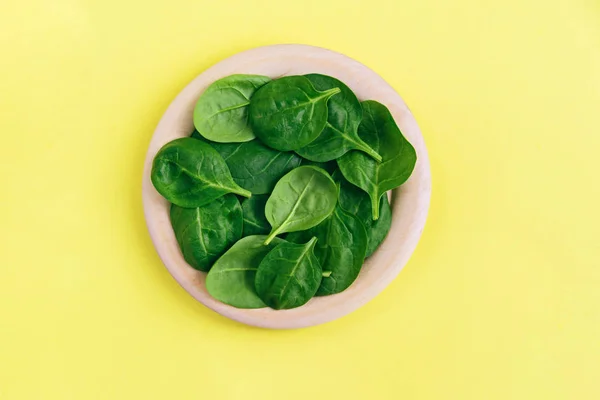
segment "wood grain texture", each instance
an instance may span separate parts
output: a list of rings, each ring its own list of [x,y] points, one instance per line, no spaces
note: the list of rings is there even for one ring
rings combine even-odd
[[[158,125],[150,144],[145,162],[142,186],[143,206],[148,229],[160,258],[178,283],[196,299],[209,308],[231,319],[254,326],[277,329],[300,328],[324,323],[346,315],[370,301],[394,279],[406,264],[418,243],[425,224],[431,196],[431,178],[428,156],[424,141],[416,122],[403,100],[385,80],[365,66],[341,54],[320,48],[302,45],[275,45],[249,50],[235,55],[213,66],[194,79],[175,99],[168,108]],[[171,140],[189,135],[193,128],[192,116],[195,103],[203,91],[215,80],[235,73],[260,74],[275,78],[288,75],[319,73],[333,76],[347,84],[361,100],[373,99],[385,104],[389,109],[401,130],[417,151],[418,159],[414,172],[409,180],[392,194],[393,219],[390,233],[382,245],[366,262],[356,282],[344,292],[331,296],[315,298],[302,307],[290,310],[276,311],[268,308],[251,310],[237,309],[219,302],[209,295],[204,285],[206,274],[195,270],[186,264],[177,244],[169,219],[169,204],[154,188],[150,180],[152,161],[155,155],[162,146]]]

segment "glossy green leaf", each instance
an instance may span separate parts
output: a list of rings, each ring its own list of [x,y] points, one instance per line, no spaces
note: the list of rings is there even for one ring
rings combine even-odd
[[[258,296],[270,307],[274,309],[289,309],[299,307],[305,304],[314,296],[318,289],[322,278],[322,269],[314,253],[314,246],[318,239],[312,238],[307,244],[282,243],[278,245],[266,255],[260,264],[255,279],[255,286]]]
[[[250,99],[257,89],[270,81],[269,77],[256,75],[243,75],[239,74],[226,77],[212,83],[199,98],[194,111],[194,125],[203,136],[212,141],[225,143],[232,142],[245,142],[256,138],[248,122],[248,107],[250,103]]]
[[[340,189],[338,203],[344,210],[358,217],[366,228],[368,243],[366,257],[371,256],[383,242],[390,230],[392,222],[392,212],[389,200],[387,195],[382,196],[380,202],[380,214],[378,220],[373,220],[372,215],[372,208],[370,199],[367,193],[356,186],[348,182],[343,176],[338,169],[331,177],[340,184]]]
[[[324,162],[337,159],[351,150],[362,151],[377,161],[381,161],[381,156],[359,137],[358,130],[363,114],[361,105],[355,94],[342,82],[332,77],[318,74],[305,75],[318,91],[325,91],[334,88],[340,88],[341,92],[328,101],[328,118],[324,129],[320,135],[310,143],[295,151],[302,157],[313,161]]]
[[[237,185],[233,180],[226,163],[217,151],[208,144],[192,138],[181,138],[172,141],[163,146],[154,158],[151,174],[152,183],[159,193],[169,201],[181,207],[190,208],[201,207],[228,193],[233,193],[246,197],[250,197],[251,193]]]
[[[414,147],[405,139],[388,109],[383,105],[374,101],[364,101],[363,106],[363,120],[359,128],[359,136],[382,156],[382,163],[377,162],[362,152],[352,151],[338,159],[338,164],[345,178],[351,183],[365,191],[371,199],[372,211],[372,218],[376,221],[379,217],[380,198],[388,191],[396,188],[403,184],[411,175],[416,163],[417,157]]]
[[[193,268],[203,271],[208,271],[216,260],[232,245],[242,237],[243,222],[242,209],[236,196],[232,194],[227,194],[202,207],[192,208],[183,208],[173,204],[170,211],[170,217],[174,232],[185,260]]]
[[[264,245],[265,236],[249,236],[243,238],[234,244],[224,255],[220,257],[209,272],[206,278],[206,288],[211,296],[224,303],[239,308],[262,308],[266,306],[257,294],[255,288],[255,278],[256,272],[263,258],[278,245],[285,242],[277,237],[268,247]]]
[[[265,214],[272,228],[266,241],[267,245],[273,237],[283,233],[305,230],[317,225],[329,216],[333,211],[337,202],[337,186],[326,171],[313,166],[302,166],[293,170],[282,178],[276,185],[273,192],[266,203]]]
[[[233,178],[235,182],[243,188],[252,192],[252,194],[263,194],[270,193],[279,179],[296,167],[299,166],[302,160],[299,156],[292,152],[281,152],[267,147],[258,140],[253,140],[249,142],[239,143],[223,143],[207,142],[219,152],[226,162]],[[195,131],[192,137],[199,138],[199,134]]]
[[[328,108],[327,103],[330,98],[341,91],[338,87],[321,92],[315,89],[310,81],[305,76],[288,76],[270,82],[257,90],[251,100],[249,108],[250,122],[255,135],[270,147],[280,151],[289,151],[299,149],[307,145],[318,137],[323,130],[327,121]]]
[[[318,239],[314,251],[324,273],[324,277],[316,294],[322,296],[339,293],[347,289],[357,278],[364,262],[368,242],[366,230],[359,218],[345,211],[338,205],[331,216],[317,226],[305,231],[291,233],[286,237],[287,241],[294,243],[304,243],[314,236]]]
[[[271,227],[265,215],[265,208],[269,195],[256,195],[244,200],[242,204],[243,216],[243,236],[258,235],[266,235],[270,232]]]

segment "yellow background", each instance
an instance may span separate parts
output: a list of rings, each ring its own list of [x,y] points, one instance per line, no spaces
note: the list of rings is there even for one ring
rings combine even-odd
[[[600,164],[600,5],[598,1],[374,0],[232,1],[2,0],[0,12],[0,399],[23,399],[595,399],[600,398]],[[433,178],[432,206],[423,239],[405,270],[378,298],[351,315],[320,327],[291,331],[270,331],[246,327],[214,314],[187,295],[168,274],[154,251],[143,220],[140,189],[143,159],[154,127],[174,96],[195,76],[219,60],[245,49],[274,43],[305,43],[337,50],[365,63],[386,78],[407,101],[422,129],[430,153]]]

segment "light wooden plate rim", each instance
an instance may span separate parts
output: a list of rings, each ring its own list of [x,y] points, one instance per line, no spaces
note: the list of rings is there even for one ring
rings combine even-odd
[[[283,329],[307,327],[327,322],[341,317],[366,304],[390,284],[406,264],[417,245],[425,225],[431,196],[431,179],[428,155],[422,135],[414,118],[403,100],[385,80],[364,65],[342,54],[312,46],[291,44],[260,47],[239,53],[222,61],[206,70],[185,87],[169,106],[159,123],[151,140],[145,161],[142,186],[143,207],[148,229],[156,250],[167,269],[185,290],[204,305],[222,315],[245,324],[266,328]],[[382,246],[367,260],[356,282],[347,290],[337,295],[315,298],[305,305],[292,310],[276,311],[268,308],[251,310],[239,309],[224,304],[212,298],[205,289],[205,273],[194,270],[184,260],[177,244],[169,219],[169,203],[160,196],[151,183],[150,176],[153,158],[164,144],[179,137],[189,136],[193,129],[192,117],[194,106],[198,98],[208,85],[218,79],[235,73],[267,75],[274,78],[287,75],[318,73],[334,76],[348,85],[361,100],[377,100],[388,107],[403,133],[416,149],[418,160],[411,178],[392,194],[392,227]]]

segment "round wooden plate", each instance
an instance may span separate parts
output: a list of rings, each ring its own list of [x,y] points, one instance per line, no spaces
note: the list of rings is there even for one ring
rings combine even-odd
[[[180,285],[196,299],[211,309],[229,318],[246,324],[267,328],[300,328],[324,323],[343,316],[359,308],[380,293],[398,274],[407,262],[415,248],[423,230],[430,202],[431,180],[428,156],[424,141],[416,122],[403,100],[383,79],[370,69],[354,60],[338,53],[324,49],[305,45],[276,45],[253,49],[237,54],[211,67],[191,82],[173,101],[159,123],[151,141],[145,162],[142,190],[145,217],[152,240],[160,257],[167,268]],[[193,110],[198,97],[213,81],[229,75],[240,74],[260,74],[275,78],[288,75],[319,73],[335,77],[348,85],[361,100],[375,99],[389,108],[402,132],[415,148],[418,156],[416,167],[410,179],[392,194],[392,226],[388,236],[377,252],[367,259],[357,280],[350,288],[340,294],[324,297],[316,297],[302,307],[290,310],[276,311],[268,308],[248,310],[231,307],[211,298],[205,287],[205,273],[194,270],[185,262],[177,244],[169,218],[169,203],[159,195],[151,183],[150,176],[153,158],[161,147],[171,140],[190,135],[193,130]]]

